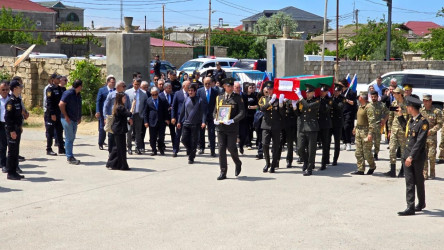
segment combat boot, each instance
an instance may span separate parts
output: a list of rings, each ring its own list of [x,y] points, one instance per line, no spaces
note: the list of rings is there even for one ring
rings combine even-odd
[[[374,153],[374,160],[377,161],[378,159],[378,154],[376,153]]]
[[[389,171],[383,174],[386,176],[392,177],[396,177],[396,164],[390,164],[390,171]]]

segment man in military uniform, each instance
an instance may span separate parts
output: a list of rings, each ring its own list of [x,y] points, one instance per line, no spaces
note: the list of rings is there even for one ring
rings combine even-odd
[[[372,101],[371,105],[373,106],[375,114],[376,125],[373,136],[374,152],[374,159],[378,161],[378,156],[380,149],[381,134],[381,130],[385,125],[386,121],[388,118],[388,109],[385,104],[380,101],[378,101],[378,92],[374,90],[371,94],[371,101]]]
[[[413,215],[426,207],[425,199],[424,178],[423,171],[426,158],[426,146],[427,136],[429,129],[429,124],[426,118],[421,115],[420,110],[422,102],[419,99],[409,95],[406,99],[407,110],[410,118],[406,119],[404,113],[399,107],[396,116],[402,129],[404,129],[407,139],[406,147],[402,156],[402,161],[405,167],[406,193],[407,209],[398,213],[398,215],[403,216]],[[415,207],[415,186],[417,191],[418,203]]]
[[[346,100],[342,94],[342,88],[343,86],[341,82],[335,83],[335,90],[332,99],[331,119],[332,123],[332,127],[331,132],[333,136],[334,140],[334,153],[332,165],[336,167],[340,152],[340,143],[342,135],[343,124],[344,122],[343,111]]]
[[[437,132],[441,129],[443,121],[442,120],[442,111],[432,106],[432,95],[428,94],[423,94],[423,101],[424,107],[420,109],[420,112],[423,117],[426,118],[429,124],[429,130],[427,136],[426,147],[427,157],[425,161],[423,174],[426,181],[429,178],[428,173],[428,163],[430,160],[430,179],[435,179],[435,163],[436,159],[437,137]]]
[[[297,118],[295,109],[296,107],[296,101],[288,100],[284,99],[283,106],[282,108],[285,110],[284,115],[282,118],[283,130],[281,130],[285,133],[282,133],[281,139],[280,152],[286,142],[287,146],[287,154],[286,158],[287,168],[291,168],[292,166],[294,150],[294,145],[296,137],[297,123]]]
[[[300,134],[298,140],[298,149],[299,155],[302,159],[304,163],[303,168],[304,173],[303,174],[304,176],[308,176],[312,175],[313,168],[315,163],[317,135],[319,130],[318,118],[318,114],[320,106],[319,100],[315,98],[315,88],[307,83],[306,86],[306,99],[304,99],[299,88],[295,91],[299,99],[299,103],[297,109],[299,114],[301,118],[301,127]]]
[[[160,70],[161,68],[161,61],[159,59],[159,55],[155,55],[155,59],[153,67],[154,72],[154,76],[156,76],[160,78],[161,74]]]
[[[61,121],[61,112],[58,104],[59,104],[63,92],[61,87],[59,86],[60,80],[60,76],[57,76],[53,81],[51,86],[47,88],[46,95],[46,102],[45,123],[47,139],[46,154],[49,155],[57,155],[52,149],[53,140],[54,136],[54,132],[56,132],[56,136],[59,140],[63,141],[63,127]],[[65,154],[65,149],[63,143],[58,143],[58,154]]]
[[[22,89],[22,87],[18,81],[14,80],[10,82],[10,89],[12,93],[11,97],[6,104],[5,123],[6,133],[8,144],[8,153],[6,165],[7,173],[7,179],[14,180],[19,180],[26,177],[17,173],[19,162],[18,155],[19,157],[19,147],[21,138],[22,130],[23,118],[21,101],[20,96]]]
[[[320,105],[318,118],[319,128],[319,136],[322,143],[322,157],[321,166],[320,170],[325,170],[326,166],[329,162],[330,152],[330,147],[331,141],[330,130],[332,126],[331,116],[331,111],[333,102],[329,95],[329,86],[325,85],[321,85],[320,101]]]
[[[259,101],[259,108],[263,113],[262,124],[261,122],[263,151],[266,164],[263,170],[264,174],[270,168],[269,172],[274,173],[276,168],[279,168],[279,161],[280,157],[279,153],[280,143],[280,134],[282,129],[281,125],[285,110],[283,109],[284,96],[282,93],[279,97],[279,101],[277,102],[276,94],[273,93],[273,81],[268,81],[264,84],[268,91],[268,96],[263,96]],[[273,141],[272,150],[272,162],[270,166],[270,143],[271,139]]]
[[[200,72],[198,70],[194,70],[192,76],[191,74],[191,78],[192,84],[196,84],[198,87],[199,90],[201,88],[205,86],[204,85],[199,79],[200,79]]]
[[[221,68],[221,66],[219,62],[216,62],[216,68],[213,73],[214,79],[215,79],[217,83],[218,82],[222,84],[222,80],[226,78],[227,78],[225,71]]]
[[[388,122],[389,126],[389,135],[390,141],[389,145],[390,161],[390,171],[384,174],[387,176],[396,177],[396,161],[397,159],[396,152],[399,146],[402,154],[404,153],[405,147],[405,130],[401,126],[398,119],[396,119],[396,111],[389,111],[389,118]],[[396,100],[392,102],[391,107],[400,107],[406,121],[409,119],[403,95],[403,90],[397,87],[393,92]],[[401,177],[404,173],[403,165],[401,163],[401,169],[398,176]]]
[[[350,173],[356,175],[364,175],[365,167],[365,159],[369,164],[369,169],[366,175],[372,175],[376,167],[373,156],[371,152],[372,146],[372,139],[376,125],[375,113],[374,109],[372,105],[368,103],[368,91],[361,91],[359,97],[359,104],[357,115],[357,124],[353,132],[355,136],[356,147],[355,156],[357,160],[357,171]]]
[[[239,122],[245,117],[245,108],[241,96],[233,92],[233,88],[235,79],[231,78],[226,78],[223,82],[223,84],[225,91],[217,97],[214,113],[216,128],[218,135],[219,161],[221,172],[217,180],[221,180],[226,179],[227,169],[227,159],[226,150],[228,149],[235,164],[235,176],[239,175],[241,171],[241,167],[242,163],[239,158],[236,143],[239,130]],[[217,119],[221,106],[230,106],[230,111],[229,120],[222,123],[218,122]]]

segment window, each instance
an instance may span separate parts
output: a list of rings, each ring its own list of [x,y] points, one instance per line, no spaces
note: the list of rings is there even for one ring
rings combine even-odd
[[[429,76],[430,82],[430,88],[433,89],[444,89],[444,76]]]
[[[215,63],[213,62],[209,63],[205,64],[204,63],[203,68],[214,67],[215,67]]]
[[[230,66],[233,67],[233,65],[237,62],[229,62]]]
[[[66,21],[77,22],[79,22],[79,18],[77,14],[71,12],[70,15],[69,13],[66,19]]]
[[[387,87],[390,86],[390,82],[392,78],[395,78],[397,80],[397,84],[400,85],[401,85],[403,79],[405,75],[390,75],[383,77],[382,84]],[[376,81],[375,82],[376,84]]]
[[[228,62],[224,62],[222,61],[220,62],[219,62],[221,67],[229,67],[229,66]]]
[[[413,74],[407,74],[402,83],[402,85],[405,84],[411,84],[413,88],[428,88],[429,85],[428,84],[426,80],[426,76],[425,75]]]
[[[42,25],[41,21],[39,20],[36,21],[36,26],[38,26],[38,27]]]

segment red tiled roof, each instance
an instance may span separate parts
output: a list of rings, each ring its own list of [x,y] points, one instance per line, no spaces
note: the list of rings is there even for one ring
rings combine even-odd
[[[187,48],[194,47],[189,45],[188,45],[165,40],[165,47],[178,47]],[[160,47],[162,47],[162,39],[155,38],[151,37],[150,40],[150,42],[151,46]]]
[[[227,31],[232,31],[230,30],[235,31],[243,31],[243,25],[240,25],[234,28],[216,28],[216,30]]]
[[[429,30],[429,29],[436,28],[440,28],[441,26],[433,22],[417,21],[410,21],[406,23],[405,22],[404,26],[411,30],[415,35],[422,36],[426,35],[431,32]]]
[[[4,7],[7,9],[9,8],[13,10],[29,11],[38,12],[44,12],[55,13],[55,11],[51,9],[44,7],[37,3],[27,0],[8,0],[4,1],[1,1],[0,5],[2,6],[0,7]]]

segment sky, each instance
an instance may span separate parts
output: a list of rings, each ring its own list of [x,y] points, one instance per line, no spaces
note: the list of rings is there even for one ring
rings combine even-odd
[[[157,28],[162,25],[162,4],[165,3],[165,27],[186,26],[190,24],[201,24],[208,27],[209,7],[209,0],[123,0],[123,16],[134,16],[133,26],[140,26],[143,30],[145,23],[145,15],[147,20],[147,29]],[[263,0],[212,0],[212,25],[217,24],[222,17],[223,23],[232,26],[242,25],[241,20],[264,10],[277,10],[289,6],[293,6],[320,16],[324,16],[325,0],[277,0],[273,1]],[[404,23],[408,21],[431,21],[444,26],[444,17],[436,17],[436,13],[444,6],[444,0],[393,0],[393,6],[392,23]],[[120,26],[121,15],[120,8],[121,0],[63,0],[62,4],[84,8],[85,17],[84,26],[90,28],[93,19],[95,27]],[[339,0],[339,25],[354,24],[353,9],[359,9],[358,20],[361,24],[370,19],[378,20],[387,17],[387,5],[383,0]],[[329,28],[336,28],[336,0],[329,0],[327,18],[331,20]]]

